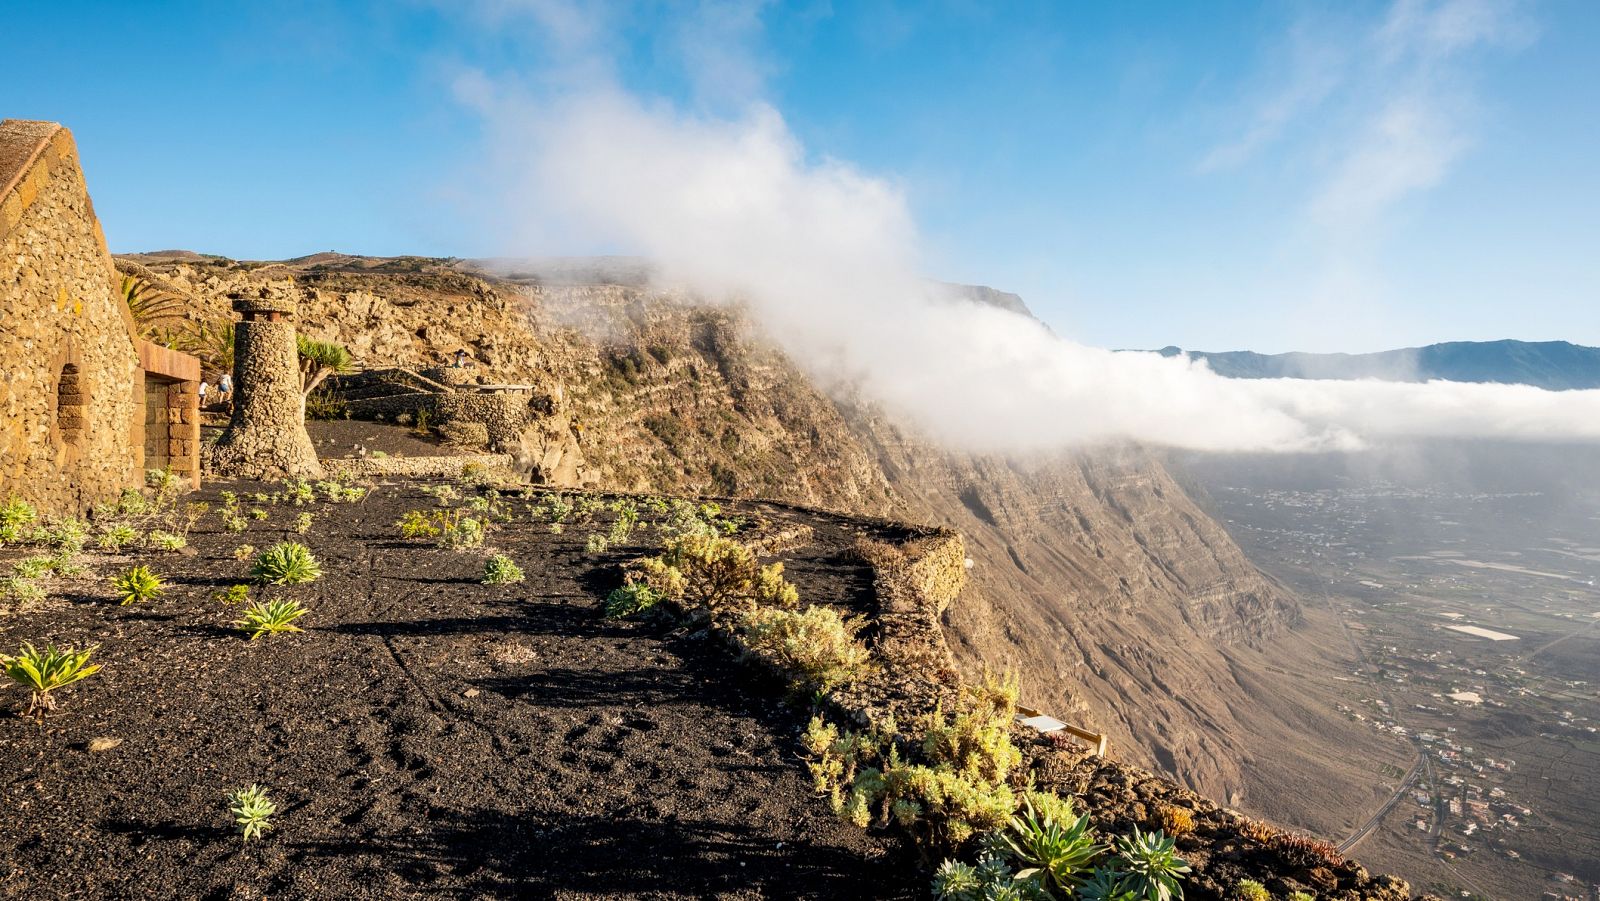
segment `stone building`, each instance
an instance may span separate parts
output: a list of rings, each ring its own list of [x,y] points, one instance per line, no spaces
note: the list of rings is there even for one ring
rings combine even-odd
[[[53,514],[76,513],[143,482],[146,468],[170,468],[199,485],[198,359],[141,341],[117,289],[118,278],[91,203],[71,133],[56,123],[4,119],[0,124],[0,361],[0,498],[16,495]]]

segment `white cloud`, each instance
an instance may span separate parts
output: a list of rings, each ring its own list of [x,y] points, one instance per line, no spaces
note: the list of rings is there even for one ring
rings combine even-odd
[[[1075,444],[1126,441],[1220,450],[1285,450],[1351,446],[1390,438],[1429,435],[1600,438],[1600,391],[1555,393],[1517,386],[1229,380],[1185,359],[1105,351],[1060,339],[1032,319],[955,298],[921,278],[921,240],[898,187],[837,160],[811,160],[775,110],[757,103],[731,119],[691,113],[605,85],[585,95],[548,100],[501,90],[483,111],[503,148],[505,201],[535,233],[613,246],[663,264],[663,287],[746,304],[772,337],[825,382],[846,380],[898,418],[952,447],[990,451],[1043,449]],[[565,251],[567,247],[529,247],[528,255]]]
[[[1219,143],[1200,160],[1202,172],[1235,167],[1258,157],[1263,150],[1297,128],[1313,158],[1322,160],[1320,181],[1311,189],[1307,207],[1317,225],[1356,232],[1374,226],[1387,210],[1411,194],[1438,185],[1470,144],[1475,104],[1472,65],[1479,50],[1524,46],[1534,34],[1516,0],[1394,0],[1380,20],[1355,27],[1324,14],[1298,20],[1273,52],[1261,79],[1269,85],[1238,137]]]

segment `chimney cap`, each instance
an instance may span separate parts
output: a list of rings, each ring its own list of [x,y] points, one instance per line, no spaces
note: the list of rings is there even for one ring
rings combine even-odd
[[[298,302],[294,297],[286,292],[270,291],[267,287],[254,290],[235,291],[229,294],[233,310],[245,315],[267,313],[278,313],[291,316],[297,312]]]

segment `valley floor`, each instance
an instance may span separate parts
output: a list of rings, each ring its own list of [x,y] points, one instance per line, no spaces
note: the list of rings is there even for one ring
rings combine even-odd
[[[520,562],[529,581],[501,587],[479,584],[486,552],[457,552],[397,539],[393,523],[402,512],[434,505],[414,485],[383,485],[361,503],[311,506],[317,522],[303,539],[290,529],[302,509],[280,504],[242,535],[223,531],[214,512],[189,536],[193,554],[89,555],[94,577],[70,582],[41,608],[0,618],[0,647],[12,650],[23,641],[97,645],[103,672],[62,692],[63,709],[39,723],[21,716],[22,692],[0,693],[0,804],[9,822],[0,835],[0,897],[168,898],[547,897],[898,897],[914,895],[917,867],[899,845],[842,823],[814,796],[794,741],[803,717],[702,635],[604,619],[600,602],[619,579],[616,564],[654,540],[600,554],[586,554],[584,527],[556,534],[525,516],[489,536],[489,543]],[[247,542],[263,548],[285,538],[304,540],[327,573],[315,584],[263,592],[306,604],[305,633],[246,639],[228,626],[239,611],[212,598],[219,589],[247,579],[233,548]],[[870,572],[842,554],[855,535],[836,523],[818,522],[817,539],[788,568],[802,595],[846,599],[870,591]],[[251,782],[266,786],[280,804],[276,830],[247,845],[231,828],[225,797]],[[135,562],[147,562],[173,584],[166,597],[146,606],[118,607],[105,577]],[[108,751],[87,750],[95,738],[120,742]]]

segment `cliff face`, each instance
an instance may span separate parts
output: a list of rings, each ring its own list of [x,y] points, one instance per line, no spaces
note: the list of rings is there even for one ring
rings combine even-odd
[[[558,415],[572,417],[589,468],[606,487],[774,498],[854,513],[885,514],[954,528],[964,535],[973,561],[968,589],[944,616],[951,643],[963,667],[1020,666],[1026,702],[1110,734],[1115,755],[1174,774],[1196,788],[1227,800],[1254,778],[1247,768],[1265,728],[1244,709],[1238,649],[1296,620],[1297,605],[1256,571],[1220,527],[1199,510],[1154,457],[1136,449],[1107,450],[1025,460],[946,453],[905,432],[847,390],[825,391],[733,311],[682,304],[629,284],[540,284],[533,275],[505,281],[424,260],[376,261],[326,255],[291,264],[252,264],[157,257],[136,258],[151,278],[194,299],[199,316],[222,316],[227,292],[243,284],[292,279],[303,298],[300,327],[314,337],[344,341],[367,366],[425,367],[465,348],[486,381],[541,383],[561,398]]]

